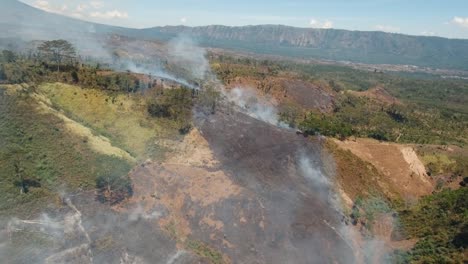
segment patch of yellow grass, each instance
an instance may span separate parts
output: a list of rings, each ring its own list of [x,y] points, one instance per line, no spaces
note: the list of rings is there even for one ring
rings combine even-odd
[[[0,87],[4,89],[5,90],[7,95],[14,95],[19,93],[24,90],[26,90],[26,87],[24,85],[18,84],[9,84],[7,85],[0,85]]]
[[[424,163],[426,164],[431,163],[439,163],[443,165],[450,165],[454,163],[454,161],[450,159],[447,155],[443,154],[424,154],[422,158]]]
[[[454,166],[456,162],[449,157],[448,155],[439,153],[434,153],[432,154],[423,154],[422,156],[422,160],[425,166],[427,167],[427,166],[431,167],[436,170],[435,173],[444,173],[444,172],[449,170],[452,166]]]
[[[129,153],[119,148],[112,145],[109,139],[103,136],[98,136],[93,134],[90,128],[86,127],[79,123],[69,118],[63,114],[53,109],[43,101],[38,101],[41,109],[37,109],[46,113],[51,113],[63,120],[66,128],[69,132],[79,137],[83,138],[93,151],[106,155],[112,156],[116,156],[127,160],[133,163],[137,160],[129,154]]]
[[[50,99],[55,108],[61,109],[70,117],[92,128],[100,134],[104,135],[110,139],[115,145],[127,151],[140,160],[150,158],[154,155],[153,150],[159,148],[156,144],[155,138],[160,138],[169,135],[170,130],[163,128],[171,126],[161,120],[152,118],[147,114],[145,102],[139,95],[133,95],[113,94],[95,89],[85,89],[75,86],[58,83],[53,84],[46,84],[39,86],[38,91],[45,96]]]

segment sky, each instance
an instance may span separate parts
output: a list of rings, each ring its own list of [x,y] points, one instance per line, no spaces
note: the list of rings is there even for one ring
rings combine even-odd
[[[212,0],[173,0],[169,1],[155,0],[20,0],[28,4],[44,10],[94,22],[136,28],[141,28],[170,25],[200,26],[213,24],[234,26],[268,24],[280,24],[300,27],[345,29],[349,30],[380,31],[416,35],[439,36],[453,38],[463,38],[468,39],[468,0],[319,0],[269,0],[236,0],[232,1]]]

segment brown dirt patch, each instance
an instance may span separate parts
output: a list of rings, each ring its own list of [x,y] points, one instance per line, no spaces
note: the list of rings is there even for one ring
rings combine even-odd
[[[389,143],[384,143],[369,139],[358,139],[355,141],[345,141],[333,140],[338,146],[351,152],[363,160],[373,165],[384,177],[379,184],[385,183],[389,185],[393,191],[402,197],[418,197],[430,194],[433,189],[433,184],[431,180],[426,174],[424,166],[414,151],[412,147],[404,145]]]
[[[397,193],[387,181],[386,177],[369,162],[364,160],[349,150],[341,147],[332,140],[327,140],[326,146],[333,155],[333,159],[336,167],[334,168],[336,177],[337,192],[340,196],[342,204],[349,210],[353,205],[355,200],[359,197],[365,197],[375,195],[381,195],[390,199],[397,199],[399,198]]]
[[[160,164],[149,161],[134,170],[130,175],[134,185],[134,195],[127,204],[116,210],[126,210],[123,208],[131,208],[136,204],[141,205],[146,213],[150,214],[154,209],[163,206],[168,213],[157,221],[160,226],[165,229],[180,242],[184,242],[192,232],[189,220],[195,216],[195,211],[187,209],[187,205],[194,203],[204,208],[209,208],[214,204],[241,193],[241,188],[233,183],[224,172],[216,168],[217,161],[215,160],[207,143],[200,134],[197,129],[193,129],[181,142],[172,142],[171,146],[173,150],[165,162]],[[199,223],[218,230],[223,228],[224,223],[216,218],[213,213],[202,218]]]
[[[220,164],[215,159],[207,141],[203,137],[198,130],[195,128],[190,131],[190,133],[184,137],[183,141],[173,145],[173,152],[171,156],[166,160],[165,164],[180,164],[197,167],[205,167],[212,168]]]
[[[320,86],[313,83],[294,78],[282,77],[268,77],[264,79],[257,79],[237,77],[229,82],[227,86],[228,89],[239,87],[246,87],[255,88],[263,96],[268,95],[272,97],[278,105],[296,105],[306,110],[318,110],[324,112],[332,111],[334,95],[328,89]]]
[[[394,97],[389,93],[382,87],[378,86],[378,87],[373,88],[366,91],[360,91],[362,92],[356,91],[347,91],[350,93],[356,96],[361,97],[365,97],[386,104],[402,104],[398,99]]]

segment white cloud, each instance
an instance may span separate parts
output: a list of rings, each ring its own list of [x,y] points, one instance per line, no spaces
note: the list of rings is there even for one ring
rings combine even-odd
[[[400,28],[398,27],[391,26],[387,25],[376,25],[375,28],[376,29],[380,31],[388,32],[393,33],[395,33],[400,32]]]
[[[52,6],[48,1],[44,0],[37,0],[31,5],[39,9],[49,12],[63,14],[68,10],[68,6],[67,5],[57,6]]]
[[[309,25],[314,28],[319,28],[328,29],[333,27],[333,22],[329,20],[324,21],[322,22],[313,18],[309,21]]]
[[[453,23],[459,26],[466,28],[468,28],[468,17],[465,18],[461,17],[454,17],[452,21],[452,23]]]
[[[93,8],[98,9],[102,8],[103,6],[104,8],[104,3],[100,1],[91,1],[90,4]]]
[[[95,9],[99,9],[104,6],[103,2],[99,1],[90,1],[86,3],[80,3],[74,8],[69,9],[67,5],[59,5],[51,3],[46,0],[36,0],[33,4],[33,6],[42,10],[49,12],[70,16],[77,18],[87,18],[108,19],[125,19],[129,17],[128,13],[124,11],[115,10],[105,11],[98,11],[96,10],[91,12],[90,8]]]
[[[81,12],[85,11],[88,7],[86,4],[79,4],[76,8],[76,12]]]
[[[32,4],[34,7],[48,11],[49,11],[49,2],[44,0],[38,0],[36,1]]]
[[[187,22],[187,18],[186,17],[182,17],[180,20],[181,23],[184,24]]]
[[[116,10],[111,10],[113,11],[101,12],[93,12],[89,14],[89,16],[94,18],[109,19],[125,19],[129,17],[127,12],[120,11]]]
[[[434,36],[437,34],[435,32],[429,31],[425,31],[421,32],[421,35],[428,36]]]
[[[328,29],[333,27],[333,22],[329,21],[325,21],[322,26],[322,28]]]

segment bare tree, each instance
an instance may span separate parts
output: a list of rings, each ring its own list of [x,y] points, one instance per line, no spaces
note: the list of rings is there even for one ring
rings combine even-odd
[[[25,184],[25,182],[23,176],[23,171],[19,164],[19,162],[15,162],[14,164],[15,172],[17,179],[16,184],[20,189],[20,194],[26,193],[27,191]]]
[[[38,48],[39,51],[43,54],[51,58],[51,60],[57,63],[57,70],[59,73],[60,69],[60,66],[64,58],[70,58],[72,59],[76,57],[76,51],[72,44],[69,42],[65,40],[53,40],[51,41],[46,41],[41,44]]]

